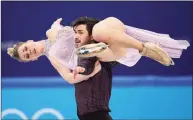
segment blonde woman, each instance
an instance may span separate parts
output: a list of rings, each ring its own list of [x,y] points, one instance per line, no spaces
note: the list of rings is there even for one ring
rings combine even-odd
[[[97,56],[100,61],[117,61],[120,63],[130,67],[136,64],[142,56],[149,57],[167,66],[175,64],[170,57],[175,58],[180,58],[183,50],[188,48],[189,44],[186,40],[175,40],[169,37],[169,35],[164,34],[160,34],[153,32],[136,28],[129,26],[124,26],[124,31],[118,31],[120,26],[123,30],[122,22],[115,18],[111,17],[101,21],[97,20],[93,18],[85,17],[81,17],[73,22],[73,27],[65,26],[63,27],[60,23],[62,19],[61,18],[55,21],[51,27],[46,33],[48,40],[44,40],[35,42],[31,40],[24,43],[20,43],[9,49],[8,52],[12,57],[17,59],[21,61],[31,61],[36,60],[42,55],[46,55],[56,69],[64,79],[69,79],[65,73],[70,73],[71,70],[75,70],[76,74],[84,70],[83,68],[77,66],[77,62],[78,56],[83,57],[90,57]],[[99,31],[102,26],[102,22],[104,26],[107,24],[112,27],[111,29],[115,31],[114,35],[105,38],[105,36],[102,32],[100,36]],[[117,26],[116,24],[111,25],[112,23],[107,21],[117,22]],[[96,41],[99,41],[100,43],[91,44]],[[118,35],[120,39],[115,36]],[[101,25],[101,27],[97,27],[97,26]],[[81,33],[82,30],[85,33]],[[88,43],[90,45],[84,45]],[[108,46],[105,44],[107,42]],[[94,39],[98,38],[98,40]],[[89,41],[85,39],[91,40]],[[105,39],[110,38],[107,40]],[[110,35],[110,33],[107,34]],[[122,43],[125,42],[125,44]],[[97,73],[97,71],[94,72]]]

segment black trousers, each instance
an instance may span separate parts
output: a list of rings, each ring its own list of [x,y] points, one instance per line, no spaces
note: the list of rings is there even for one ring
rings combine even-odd
[[[109,112],[103,111],[96,111],[98,112],[94,112],[83,115],[78,115],[79,119],[82,120],[112,120],[111,115],[110,117]]]

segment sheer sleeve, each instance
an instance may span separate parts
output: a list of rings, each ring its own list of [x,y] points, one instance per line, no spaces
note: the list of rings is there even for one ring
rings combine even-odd
[[[66,66],[71,69],[73,69],[77,64],[77,56],[75,54],[75,47],[74,32],[72,28],[67,26],[66,26],[59,30],[59,31],[57,35],[57,37],[54,43],[52,43],[52,44],[49,51],[49,55],[51,55],[55,57],[62,65]]]

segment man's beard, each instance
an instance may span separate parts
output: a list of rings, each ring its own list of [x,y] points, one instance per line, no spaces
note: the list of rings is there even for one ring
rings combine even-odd
[[[81,43],[76,43],[76,48],[78,48],[85,45],[94,43],[96,43],[92,41],[94,40],[89,39],[91,40],[86,41],[88,42],[83,43],[79,42]]]

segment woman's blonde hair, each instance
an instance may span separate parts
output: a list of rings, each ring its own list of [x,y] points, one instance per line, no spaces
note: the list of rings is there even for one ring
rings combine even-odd
[[[18,48],[25,42],[20,42],[18,43],[14,45],[12,45],[14,46],[7,49],[7,53],[13,58],[21,62],[23,62],[23,59],[22,61],[19,55],[18,50]]]

